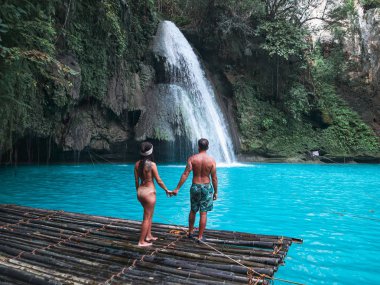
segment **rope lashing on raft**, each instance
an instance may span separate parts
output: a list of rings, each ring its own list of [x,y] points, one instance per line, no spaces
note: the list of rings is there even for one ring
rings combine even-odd
[[[169,233],[173,235],[177,235],[186,234],[187,232],[183,230],[170,230]]]
[[[265,274],[261,274],[253,269],[243,264],[237,260],[234,259],[209,244],[204,241],[200,239],[196,239],[196,240],[209,247],[223,256],[238,264],[243,267],[247,269],[247,276],[249,271],[258,275],[258,277],[274,280],[283,282],[291,284],[301,285],[305,285],[304,284],[297,282],[273,277]],[[248,282],[252,282],[254,280],[248,280]]]
[[[277,246],[276,245],[272,254],[277,254],[282,250],[283,240],[283,236],[279,239],[278,243],[280,244]]]
[[[232,258],[224,253],[213,247],[204,241],[199,239],[195,239],[198,241],[204,244],[223,256],[231,260],[241,266],[247,269],[248,284],[251,285],[257,285],[260,281],[264,281],[266,279],[274,280],[279,281],[286,283],[299,285],[303,285],[305,284],[289,280],[278,278],[273,277],[265,274],[262,274],[236,260]],[[275,247],[276,254],[281,251],[283,243],[283,236],[279,239],[279,244],[281,246],[276,249]],[[187,232],[182,229],[179,228],[179,226],[175,226],[180,229],[177,230],[171,230],[170,232],[176,233],[181,231],[187,233]],[[167,221],[171,224],[175,224],[173,222],[163,217],[160,217]],[[252,281],[254,281],[254,277],[257,277],[257,279],[256,283]],[[256,276],[253,275],[255,272]]]
[[[145,254],[139,259],[135,259],[130,266],[126,266],[122,268],[123,269],[116,273],[111,275],[105,282],[100,284],[105,285],[107,285],[112,283],[113,279],[117,277],[121,277],[122,275],[127,273],[128,271],[133,269],[136,265],[137,262],[143,262],[145,257],[148,256],[152,256],[157,253],[170,247],[174,246],[176,242],[177,242],[181,239],[187,235],[181,235],[181,234],[177,232],[180,232],[184,230],[172,230],[168,233],[171,233],[178,236],[178,238],[177,239],[162,247],[158,247],[155,249],[149,254]]]
[[[261,282],[262,284],[265,280],[265,276],[258,276],[254,275],[254,272],[252,268],[251,268],[248,270],[247,271],[248,285],[257,285]],[[256,280],[256,281],[253,280],[257,279]]]
[[[58,210],[60,211],[55,211],[54,213],[46,215],[41,216],[37,218],[22,219],[15,223],[8,223],[2,226],[0,226],[0,229],[4,229],[12,231],[14,230],[11,228],[22,224],[27,224],[31,222],[32,221],[41,221],[46,219],[49,220],[54,216],[56,215],[65,212],[62,210]],[[24,216],[29,214],[29,212],[25,212]]]
[[[75,238],[86,237],[91,234],[97,232],[101,231],[106,230],[106,227],[110,226],[116,221],[111,221],[110,223],[106,224],[105,223],[102,227],[95,229],[89,229],[85,232],[81,234],[77,235],[71,235],[67,238],[63,239],[61,239],[57,242],[54,242],[40,248],[36,248],[31,251],[22,251],[17,255],[13,257],[8,258],[8,261],[17,259],[21,258],[23,254],[27,253],[35,255],[37,251],[46,250],[55,247],[59,246],[67,242],[72,240],[72,238]],[[59,210],[56,214],[59,212],[64,212]]]

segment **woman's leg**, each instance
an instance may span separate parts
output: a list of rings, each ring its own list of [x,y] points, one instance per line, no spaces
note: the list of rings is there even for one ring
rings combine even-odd
[[[147,194],[139,198],[140,201],[144,209],[144,213],[143,220],[141,228],[141,232],[139,241],[138,245],[141,246],[147,246],[152,245],[152,243],[146,242],[146,239],[151,226],[151,221],[154,209],[155,199],[155,194],[153,198],[151,193],[147,193]]]
[[[149,228],[147,233],[146,240],[148,242],[153,241],[158,239],[158,238],[153,236],[151,232],[152,223],[153,213],[154,215],[154,210],[156,202],[156,194],[157,193],[153,192],[150,197],[151,198],[150,201],[152,204],[152,210],[150,219]]]

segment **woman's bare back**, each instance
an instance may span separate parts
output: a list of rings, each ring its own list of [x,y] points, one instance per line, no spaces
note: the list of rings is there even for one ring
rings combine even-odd
[[[153,162],[152,162],[148,160],[145,163],[143,170],[142,176],[141,177],[139,173],[139,178],[141,182],[140,185],[141,186],[148,187],[152,187],[154,188],[153,178],[152,167]],[[142,162],[141,160],[137,162],[136,165],[137,170],[138,170]]]

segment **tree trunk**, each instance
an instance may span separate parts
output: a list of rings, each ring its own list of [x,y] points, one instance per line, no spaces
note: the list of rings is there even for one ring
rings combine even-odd
[[[8,164],[10,164],[11,166],[12,162],[13,148],[12,146],[11,149],[9,153],[9,159]]]
[[[277,100],[281,99],[279,97],[279,57],[280,56],[276,55],[276,96]]]
[[[28,164],[31,164],[32,160],[31,149],[32,142],[30,134],[29,137],[26,141],[26,145],[28,158]]]
[[[49,136],[48,147],[47,157],[46,164],[48,165],[50,161],[51,155],[51,135]]]
[[[18,150],[17,145],[14,150],[14,162],[15,166],[17,166],[18,158]]]
[[[40,163],[40,142],[38,137],[37,139],[37,160],[38,166]]]

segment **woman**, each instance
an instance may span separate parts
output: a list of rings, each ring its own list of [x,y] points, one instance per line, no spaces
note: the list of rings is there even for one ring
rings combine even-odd
[[[135,177],[135,182],[137,193],[137,197],[144,209],[144,213],[142,225],[140,238],[137,246],[151,246],[153,241],[158,239],[151,234],[152,218],[156,201],[156,192],[154,183],[153,178],[155,179],[160,187],[165,190],[166,194],[169,196],[170,192],[165,185],[159,176],[156,164],[154,163],[153,152],[153,145],[148,142],[142,142],[140,150],[141,159],[136,162],[134,171]]]

